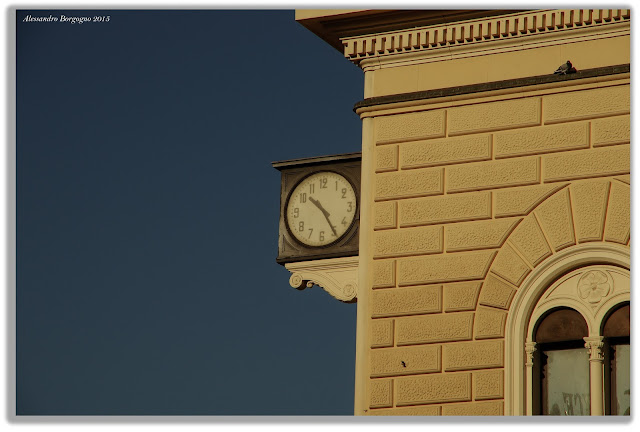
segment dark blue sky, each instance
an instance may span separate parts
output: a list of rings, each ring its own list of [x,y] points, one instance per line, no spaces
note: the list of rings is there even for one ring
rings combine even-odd
[[[340,303],[318,287],[300,292],[288,286],[289,272],[276,263],[280,176],[270,163],[277,160],[360,151],[361,124],[351,107],[362,98],[363,73],[327,44],[294,21],[294,11],[17,11],[17,291],[17,414],[274,415],[351,415],[353,411],[356,305]],[[21,22],[26,15],[43,16],[110,16],[110,22],[85,24]]]

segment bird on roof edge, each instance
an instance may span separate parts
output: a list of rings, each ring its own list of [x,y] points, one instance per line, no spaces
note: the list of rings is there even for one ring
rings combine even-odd
[[[558,67],[554,72],[554,74],[560,74],[565,75],[571,73],[576,73],[577,71],[576,69],[568,59],[567,62]]]

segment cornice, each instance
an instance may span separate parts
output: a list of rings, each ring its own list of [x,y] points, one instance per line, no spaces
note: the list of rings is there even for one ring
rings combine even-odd
[[[551,33],[566,32],[577,29],[605,26],[630,21],[630,10],[616,9],[611,10],[567,9],[565,10],[540,10],[507,14],[495,17],[475,19],[444,24],[416,27],[409,30],[385,32],[341,38],[344,56],[356,64],[366,59],[373,58],[379,59],[399,54],[442,51],[442,49],[465,45],[470,47],[488,42],[512,40],[520,44],[524,39]]]
[[[365,109],[379,106],[419,101],[477,93],[511,89],[519,89],[523,87],[538,86],[546,84],[552,84],[615,75],[630,74],[630,64],[617,65],[583,70],[572,74],[563,75],[553,74],[482,83],[414,92],[374,97],[368,98],[356,103],[352,110],[359,114]]]

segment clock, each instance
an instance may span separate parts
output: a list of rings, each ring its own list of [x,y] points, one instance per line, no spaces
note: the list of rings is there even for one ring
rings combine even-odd
[[[301,244],[308,247],[323,247],[336,242],[344,236],[354,221],[357,208],[357,202],[354,188],[350,181],[342,175],[331,171],[318,171],[304,178],[294,187],[287,201],[285,215],[287,228],[294,238]]]
[[[290,262],[351,256],[358,255],[358,241],[361,153],[347,154],[274,162],[272,166],[281,171],[281,195],[278,262],[282,264]]]

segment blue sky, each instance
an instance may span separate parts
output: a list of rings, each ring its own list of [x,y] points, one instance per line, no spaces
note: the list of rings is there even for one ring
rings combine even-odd
[[[276,262],[280,177],[270,163],[277,160],[360,151],[361,125],[351,106],[362,98],[363,74],[337,51],[295,22],[293,11],[159,11],[17,11],[16,237],[16,388],[17,414],[270,415],[351,415],[353,411],[356,304],[342,304],[318,287],[300,292],[288,286],[289,273]],[[21,21],[27,15],[110,16],[109,22],[76,24]]]

